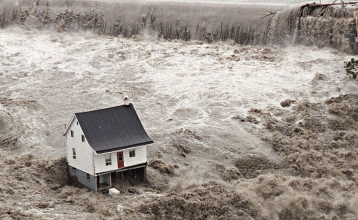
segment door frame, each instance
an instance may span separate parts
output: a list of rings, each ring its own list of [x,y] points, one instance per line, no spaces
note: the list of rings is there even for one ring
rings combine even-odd
[[[124,167],[124,156],[123,151],[119,151],[121,152],[117,152],[117,164],[119,169]],[[121,158],[121,162],[119,159]],[[121,157],[120,156],[121,154]]]

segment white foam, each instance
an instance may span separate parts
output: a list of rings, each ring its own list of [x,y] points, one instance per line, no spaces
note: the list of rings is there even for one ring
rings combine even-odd
[[[280,102],[286,99],[308,99],[312,101],[322,101],[329,97],[350,92],[357,91],[357,83],[346,75],[343,68],[343,62],[351,57],[337,52],[332,49],[320,49],[304,46],[281,48],[271,48],[233,45],[229,43],[200,44],[193,42],[172,42],[154,39],[138,41],[136,40],[93,35],[89,33],[62,33],[30,31],[13,28],[0,31],[1,66],[1,88],[0,95],[16,101],[32,100],[36,102],[35,108],[24,104],[13,104],[13,116],[21,118],[22,126],[26,126],[26,131],[19,140],[30,149],[58,149],[48,150],[48,154],[64,155],[64,141],[60,136],[62,129],[74,112],[89,110],[122,104],[123,94],[128,94],[138,110],[145,127],[152,133],[159,134],[166,130],[174,130],[182,128],[204,128],[217,127],[227,132],[237,135],[237,139],[247,140],[254,146],[262,146],[260,139],[234,129],[238,124],[230,118],[236,115],[245,116],[250,108],[269,110],[273,108],[281,108]],[[317,74],[324,74],[325,80],[312,82]],[[175,123],[167,123],[171,117]]]

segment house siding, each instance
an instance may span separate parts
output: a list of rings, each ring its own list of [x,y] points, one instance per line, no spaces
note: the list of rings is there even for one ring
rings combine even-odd
[[[88,181],[87,178],[87,173],[82,171],[81,170],[76,168],[76,172],[73,171],[73,167],[69,166],[69,173],[72,180],[75,175],[77,177],[78,183],[82,184],[83,185],[92,190],[97,191],[97,184],[96,177],[92,176],[94,175],[89,175],[90,179]]]
[[[147,161],[147,157],[146,146],[141,146],[134,148],[130,148],[123,150],[124,164],[125,167],[133,166],[139,164],[146,163]],[[134,149],[135,149],[135,157],[131,157],[129,156],[129,152]]]
[[[124,167],[134,166],[135,165],[145,163],[147,162],[147,157],[146,146],[140,146],[136,147],[113,152],[109,153],[111,154],[112,164],[108,166],[106,166],[105,157],[106,159],[106,154],[101,154],[95,155],[94,159],[95,163],[95,172],[98,173],[106,172],[119,169],[118,168],[117,157],[117,152],[119,152],[123,151]],[[129,152],[134,149],[135,149],[135,157],[131,157],[129,156]]]
[[[110,152],[112,153],[102,154],[98,154],[94,156],[95,166],[95,171],[96,173],[100,173],[109,171],[118,169],[117,158],[117,153],[115,152]],[[105,159],[107,154],[111,154],[111,156],[112,164],[107,166],[106,165]]]
[[[74,167],[86,173],[88,173],[94,176],[93,157],[94,151],[90,146],[87,141],[83,142],[82,141],[82,135],[84,135],[82,131],[81,127],[78,123],[77,125],[77,121],[76,116],[70,125],[69,124],[70,127],[66,135],[67,158],[67,159],[69,166]],[[73,158],[73,152],[72,148],[76,149],[76,159]],[[71,137],[71,129],[73,132],[75,137]]]

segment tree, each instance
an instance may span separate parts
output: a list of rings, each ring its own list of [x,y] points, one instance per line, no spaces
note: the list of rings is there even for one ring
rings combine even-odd
[[[357,60],[353,58],[349,61],[344,62],[345,64],[345,66],[344,66],[348,75],[352,75],[354,79],[356,79],[358,74],[358,60]]]

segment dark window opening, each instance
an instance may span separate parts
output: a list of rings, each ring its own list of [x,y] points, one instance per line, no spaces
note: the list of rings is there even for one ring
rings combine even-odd
[[[76,168],[73,167],[72,170],[74,172],[76,172]]]
[[[87,174],[87,180],[90,181],[90,174]]]
[[[71,137],[74,137],[74,133],[71,129]]]
[[[76,159],[76,150],[73,148],[72,147],[73,151],[73,159]]]
[[[131,150],[130,152],[129,150],[129,156],[131,157],[135,157],[135,150]]]
[[[82,142],[85,142],[85,138],[83,134],[82,137]]]

